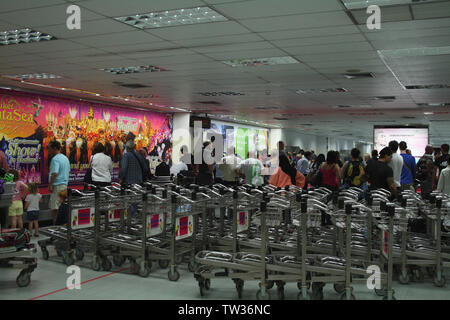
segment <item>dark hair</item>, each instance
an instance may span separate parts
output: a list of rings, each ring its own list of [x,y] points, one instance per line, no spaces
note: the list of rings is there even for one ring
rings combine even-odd
[[[360,150],[356,148],[354,148],[351,150],[351,154],[352,158],[355,158],[356,159],[360,157]]]
[[[407,148],[407,143],[405,141],[401,141],[399,144],[400,151],[401,150],[406,150]]]
[[[448,153],[449,151],[449,145],[447,144],[442,144],[441,146],[442,152]]]
[[[387,156],[393,155],[392,154],[393,152],[390,147],[386,147],[381,150],[379,156],[380,154],[380,159],[382,159],[386,157]]]
[[[60,142],[56,140],[52,140],[49,144],[48,147],[54,149],[59,150],[57,151],[61,150],[61,146]]]
[[[371,152],[372,158],[377,158],[378,156],[378,151],[376,150],[372,150],[372,154]]]
[[[99,142],[97,142],[94,146],[93,150],[94,154],[101,153],[105,151],[105,148],[103,144]]]
[[[14,177],[14,181],[18,181],[19,179],[19,171],[15,170],[16,169],[12,169],[8,171],[10,172],[9,173],[13,175]]]
[[[332,164],[336,164],[338,162],[337,153],[336,151],[328,151],[326,159],[327,164],[332,165]]]
[[[316,168],[317,167],[321,167],[320,166],[324,161],[325,163],[325,155],[323,154],[319,154],[316,159],[314,164]]]
[[[393,153],[397,152],[398,148],[398,142],[394,140],[389,142],[389,147]]]
[[[312,156],[312,153],[310,151],[306,151],[304,154],[305,157],[308,158]]]

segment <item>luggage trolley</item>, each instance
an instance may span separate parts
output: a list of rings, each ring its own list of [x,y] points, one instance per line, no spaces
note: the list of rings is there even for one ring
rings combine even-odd
[[[46,261],[49,257],[48,246],[53,244],[59,256],[62,256],[63,262],[69,266],[75,263],[75,259],[82,260],[84,256],[85,252],[90,252],[94,246],[94,241],[95,235],[94,231],[95,213],[95,199],[94,192],[86,193],[76,190],[68,189],[68,196],[67,200],[68,210],[68,220],[66,226],[54,226],[42,228],[40,230],[42,234],[49,237],[49,239],[40,240],[38,243],[41,249],[43,257]]]

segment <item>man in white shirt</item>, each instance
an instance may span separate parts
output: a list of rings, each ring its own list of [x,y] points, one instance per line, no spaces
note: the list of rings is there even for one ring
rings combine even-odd
[[[263,184],[264,180],[261,175],[262,170],[263,171],[264,167],[261,161],[254,157],[249,153],[247,155],[247,159],[241,162],[237,167],[240,173],[245,176],[245,183],[258,186]]]
[[[187,151],[187,146],[183,145],[180,149],[181,156],[180,158],[180,162],[177,163],[172,165],[172,166],[170,169],[170,174],[176,176],[182,171],[188,171],[188,167],[186,163],[186,162],[190,161],[190,156],[186,151],[186,155],[185,152],[186,149]]]
[[[450,195],[450,164],[448,164],[448,166],[444,169],[442,171],[439,177],[437,189],[438,192],[446,193],[444,194]]]
[[[236,185],[238,181],[239,176],[237,172],[237,167],[241,162],[242,160],[238,158],[235,154],[235,149],[234,147],[230,147],[227,152],[227,156],[223,157],[220,162],[219,167],[221,169],[223,176],[223,181],[225,185],[232,186]]]
[[[402,156],[397,153],[397,152],[399,145],[397,141],[394,140],[389,142],[389,148],[391,149],[392,153],[392,159],[388,164],[388,166],[392,168],[393,172],[393,178],[396,185],[399,189],[401,186],[401,176],[403,165],[403,160]]]

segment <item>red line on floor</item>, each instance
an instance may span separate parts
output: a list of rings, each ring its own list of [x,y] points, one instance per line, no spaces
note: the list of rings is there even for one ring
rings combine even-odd
[[[96,280],[107,277],[111,275],[125,271],[129,269],[130,268],[124,268],[117,271],[106,274],[92,279],[90,279],[80,283],[80,285]],[[34,300],[47,296],[63,291],[69,289],[69,287],[66,287],[52,292],[41,295],[37,297],[31,298],[28,300]],[[75,285],[71,287],[75,287],[77,285]]]

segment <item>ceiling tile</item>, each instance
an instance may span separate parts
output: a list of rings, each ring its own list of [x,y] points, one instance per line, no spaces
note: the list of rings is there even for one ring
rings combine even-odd
[[[71,41],[87,46],[97,47],[100,43],[102,46],[111,45],[131,45],[139,43],[156,41],[154,42],[160,42],[161,40],[156,37],[149,34],[143,31],[139,30],[134,31],[117,33],[102,35],[86,37],[76,38]]]
[[[448,17],[450,16],[450,2],[444,1],[445,2],[433,3],[429,3],[413,4],[412,9],[415,19],[426,19]]]

